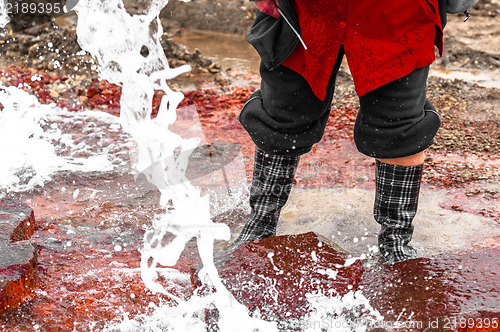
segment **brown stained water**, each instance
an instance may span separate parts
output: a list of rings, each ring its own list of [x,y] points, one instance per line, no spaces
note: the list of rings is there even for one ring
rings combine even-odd
[[[363,289],[366,295],[385,316],[385,327],[393,327],[386,330],[425,331],[499,331],[500,327],[497,323],[500,318],[500,314],[498,306],[500,302],[499,283],[498,279],[500,272],[499,265],[491,263],[499,258],[500,249],[497,247],[455,254],[438,255],[429,260],[424,258],[405,262],[368,271],[364,274]]]
[[[177,43],[185,45],[192,49],[199,49],[203,55],[226,68],[238,69],[255,70],[259,68],[260,59],[254,48],[246,41],[244,36],[230,34],[205,31],[194,31],[186,30],[173,37]]]
[[[434,68],[430,71],[430,75],[447,79],[452,80],[457,79],[466,81],[470,82],[474,82],[481,86],[488,87],[500,88],[500,71],[488,72],[486,71],[472,70],[444,69],[440,68]]]

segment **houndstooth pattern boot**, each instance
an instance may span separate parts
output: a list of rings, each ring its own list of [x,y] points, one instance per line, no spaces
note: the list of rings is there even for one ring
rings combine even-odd
[[[300,156],[271,155],[256,147],[255,154],[253,176],[250,193],[250,199],[251,213],[241,233],[233,245],[233,247],[247,241],[252,241],[273,236],[276,234],[276,228],[281,209],[285,204],[288,199],[299,162]]]
[[[386,164],[377,160],[376,163],[376,194],[374,208],[374,217],[377,222],[382,225],[378,240],[379,248],[384,259],[389,264],[415,258],[417,257],[416,252],[408,246],[413,234],[413,228],[412,221],[417,211],[419,193],[423,169],[423,165],[413,166],[403,166]]]

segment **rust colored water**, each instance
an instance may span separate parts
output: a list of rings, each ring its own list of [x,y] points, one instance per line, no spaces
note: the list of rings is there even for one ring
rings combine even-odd
[[[410,331],[500,331],[500,266],[498,262],[500,248],[497,247],[452,254],[438,255],[430,259],[419,259],[382,267],[364,273],[363,288],[364,292],[374,305],[385,317],[386,326],[398,327]]]

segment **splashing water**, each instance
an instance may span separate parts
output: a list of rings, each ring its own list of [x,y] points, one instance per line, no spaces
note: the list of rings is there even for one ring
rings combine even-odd
[[[6,9],[7,0],[0,0],[0,28],[3,28],[10,20],[10,19],[7,14],[7,7]]]
[[[184,310],[182,317],[188,317],[211,304],[219,309],[219,330],[224,331],[233,330],[234,326],[242,326],[249,331],[257,329],[273,330],[273,324],[255,319],[248,315],[246,307],[238,303],[221,282],[213,261],[214,240],[228,240],[230,235],[227,225],[212,223],[210,216],[209,197],[200,195],[200,190],[192,185],[185,176],[189,156],[200,140],[196,138],[186,139],[169,131],[168,127],[176,121],[176,109],[183,97],[182,93],[174,92],[167,86],[166,81],[190,70],[189,66],[170,69],[160,43],[162,31],[158,16],[161,9],[167,4],[167,0],[152,0],[146,14],[132,16],[127,13],[121,0],[102,1],[86,0],[79,2],[74,9],[78,15],[77,33],[80,46],[97,60],[100,77],[122,87],[120,120],[123,128],[131,134],[138,144],[138,156],[137,169],[162,192],[160,204],[167,208],[167,212],[153,222],[153,229],[145,233],[145,244],[142,252],[141,275],[147,287],[155,292],[168,295],[178,302],[176,310]],[[158,267],[175,265],[187,242],[195,236],[203,264],[200,277],[205,283],[214,287],[216,292],[201,301],[202,307],[189,305],[168,293],[158,281]],[[151,119],[153,94],[156,90],[162,90],[166,93],[162,100],[159,113],[155,119]],[[175,239],[166,245],[161,244],[166,234],[175,234]]]
[[[61,171],[71,171],[86,172],[105,171],[113,169],[113,165],[106,152],[96,155],[90,155],[86,158],[74,157],[78,153],[82,153],[84,147],[74,143],[70,134],[63,133],[57,122],[63,111],[48,105],[40,105],[37,98],[15,87],[4,87],[0,85],[0,104],[4,106],[0,114],[0,142],[6,143],[0,145],[0,156],[7,156],[0,164],[0,189],[12,192],[17,192],[31,190],[36,187],[41,187],[52,178],[53,173]],[[56,149],[53,143],[55,140],[74,152],[66,156],[60,156],[60,148]],[[89,112],[82,112],[79,117],[89,120]],[[100,116],[97,114],[91,114],[94,118]],[[101,117],[111,117],[103,113]]]
[[[300,327],[301,331],[312,331],[359,332],[366,331],[368,326],[375,325],[383,320],[383,318],[378,311],[374,310],[367,299],[363,295],[360,291],[347,293],[344,297],[337,296],[333,297],[322,294],[308,294],[307,299],[313,309],[310,314],[297,325],[294,327]]]
[[[321,294],[307,294],[307,299],[312,308],[311,312],[306,316],[299,319],[291,319],[279,322],[279,331],[303,331],[312,332],[316,331],[331,332],[364,332],[370,327],[383,324],[383,317],[372,307],[367,299],[359,291],[347,293],[344,297]],[[164,331],[171,330],[180,331],[207,332],[207,327],[203,316],[194,315],[196,309],[210,306],[210,298],[202,298],[195,296],[187,301],[181,303],[176,307],[150,305],[153,312],[136,317],[133,321],[125,314],[123,321],[110,328],[104,330],[109,331],[134,332],[139,331]],[[243,330],[242,323],[232,324],[232,332],[237,325],[239,330]],[[272,328],[262,328],[261,331],[271,331],[276,329]]]

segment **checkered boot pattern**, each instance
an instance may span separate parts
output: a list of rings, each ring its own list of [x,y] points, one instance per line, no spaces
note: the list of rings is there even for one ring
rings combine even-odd
[[[413,228],[412,221],[417,211],[418,201],[423,168],[423,165],[415,166],[402,166],[386,164],[377,160],[376,163],[376,194],[374,208],[374,217],[377,222],[382,225],[378,240],[379,248],[387,264],[390,264],[414,258],[417,256],[415,251],[407,246],[413,235]]]
[[[247,222],[233,246],[235,246],[247,241],[252,241],[273,236],[276,234],[276,228],[281,209],[285,204],[288,199],[292,186],[296,170],[298,166],[300,157],[298,156],[272,155],[266,153],[257,147],[255,153],[253,178],[250,193],[250,199],[251,213]]]

